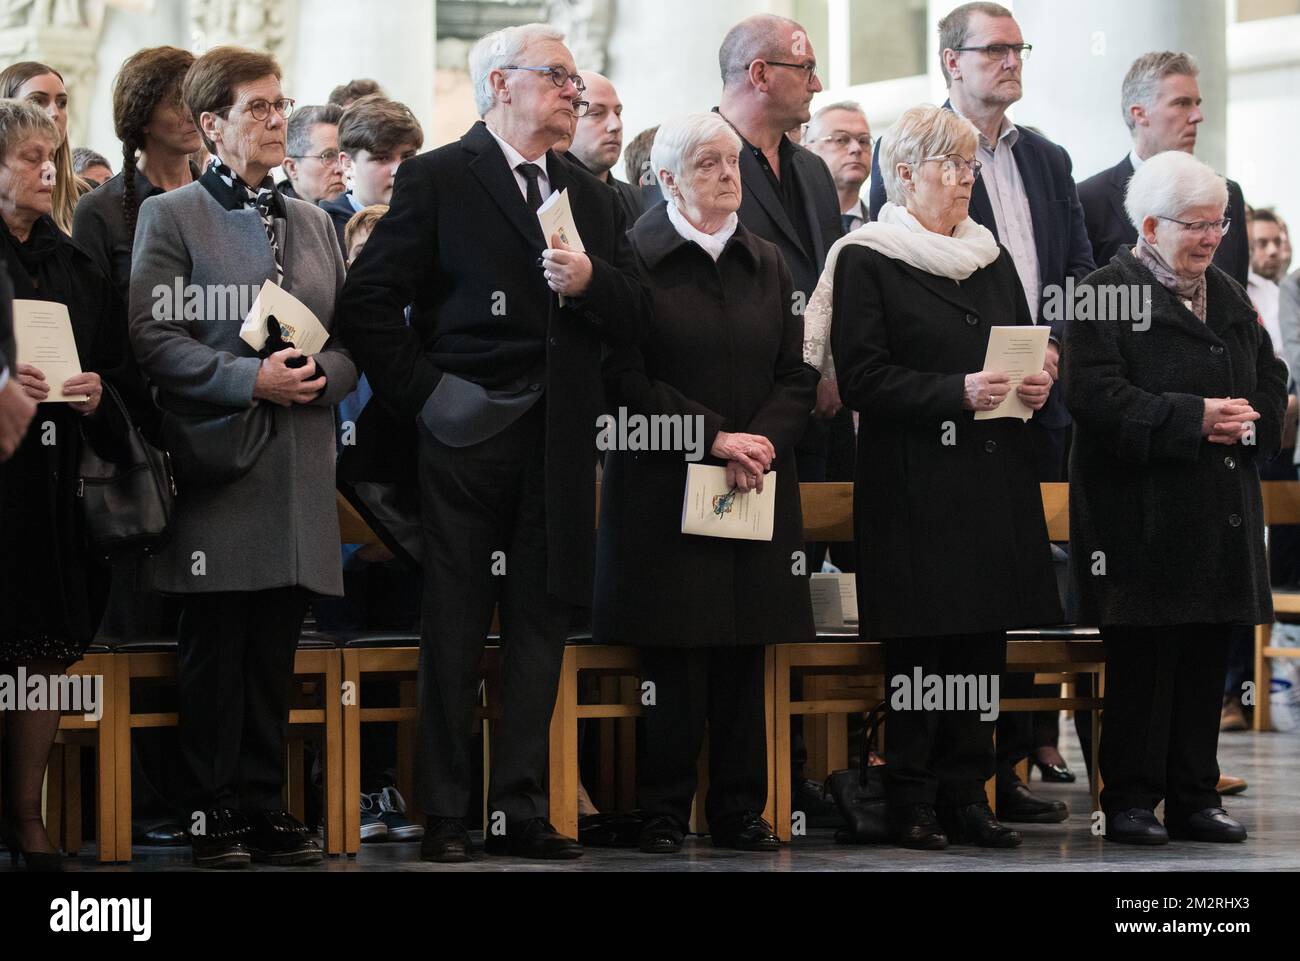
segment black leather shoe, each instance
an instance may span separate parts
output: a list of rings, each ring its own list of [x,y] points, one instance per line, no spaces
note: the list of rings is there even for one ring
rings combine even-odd
[[[836,807],[833,799],[825,790],[822,783],[806,779],[797,782],[792,800],[791,810],[804,813],[807,828],[838,828],[843,826],[845,820]]]
[[[641,830],[638,847],[642,853],[653,854],[673,854],[679,852],[685,840],[685,831],[672,816],[655,816],[646,821]]]
[[[579,842],[557,832],[551,824],[541,817],[507,825],[505,835],[498,836],[489,833],[485,836],[484,849],[487,854],[497,856],[503,855],[544,860],[567,860],[582,857],[583,850]]]
[[[1243,825],[1228,815],[1224,809],[1216,807],[1203,809],[1188,816],[1175,819],[1166,816],[1166,826],[1169,837],[1176,840],[1187,840],[1207,842],[1234,843],[1247,841],[1247,832]]]
[[[921,850],[942,850],[948,846],[949,840],[939,823],[934,806],[927,804],[913,804],[894,808],[891,813],[894,820],[897,844],[902,847]]]
[[[1017,781],[1009,790],[998,790],[997,801],[997,817],[1003,821],[1021,823],[1056,823],[1067,820],[1069,814],[1067,806],[1062,802],[1040,798],[1033,795],[1025,785]]]
[[[1036,759],[1031,759],[1031,765],[1039,771],[1042,781],[1050,783],[1075,783],[1077,778],[1064,762],[1060,764],[1048,764]]]
[[[182,846],[190,842],[189,834],[183,825],[178,823],[170,821],[143,828],[133,836],[133,844],[148,846]]]
[[[470,861],[470,838],[461,819],[428,816],[425,834],[421,843],[420,856],[422,860],[437,863],[464,863]]]
[[[743,814],[727,818],[719,819],[719,823],[710,825],[710,833],[713,846],[749,852],[775,852],[780,850],[781,842],[770,826],[758,813],[748,812]]]
[[[251,834],[251,828],[248,821],[240,812],[227,808],[203,811],[203,818],[191,828],[192,860],[195,865],[202,868],[225,869],[246,867],[251,861],[251,853],[247,845]]]
[[[999,823],[986,802],[977,802],[968,805],[941,807],[937,809],[938,819],[951,844],[973,844],[977,846],[995,848],[1008,848],[1020,846],[1022,838],[1018,832]]]
[[[310,838],[308,828],[286,811],[253,811],[247,815],[251,830],[247,845],[254,861],[279,866],[301,866],[317,864],[324,858],[318,846]]]
[[[1106,815],[1106,839],[1123,843],[1146,845],[1162,845],[1168,843],[1169,835],[1164,827],[1158,821],[1153,811],[1137,808]]]

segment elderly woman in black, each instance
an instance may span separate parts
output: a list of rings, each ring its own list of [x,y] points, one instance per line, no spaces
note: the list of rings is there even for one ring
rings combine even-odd
[[[1097,319],[1073,322],[1066,346],[1066,400],[1076,420],[1070,476],[1071,548],[1082,622],[1100,625],[1108,663],[1100,756],[1107,838],[1135,844],[1164,844],[1170,839],[1230,842],[1246,840],[1246,830],[1220,807],[1216,756],[1221,700],[1232,627],[1271,622],[1272,612],[1258,467],[1279,450],[1288,376],[1244,291],[1211,262],[1228,224],[1225,180],[1191,156],[1174,150],[1146,160],[1129,183],[1124,206],[1140,237],[1135,248],[1123,250],[1086,280],[1080,295],[1097,297]],[[1166,806],[1163,826],[1153,812],[1162,798]]]
[[[654,695],[644,712],[644,750],[637,767],[639,804],[646,816],[639,848],[646,853],[675,853],[683,842],[696,785],[696,761],[708,721],[710,776],[706,813],[714,845],[749,851],[777,850],[779,841],[761,815],[768,801],[763,646],[813,638],[809,588],[795,557],[802,549],[802,520],[793,449],[814,402],[816,372],[802,363],[802,320],[794,309],[792,282],[776,248],[738,224],[740,138],[715,114],[694,114],[663,124],[656,135],[652,157],[667,202],[644,215],[630,232],[640,271],[654,299],[654,324],[640,348],[618,350],[606,362],[607,400],[619,417],[667,415],[682,426],[682,445],[673,451],[611,450],[605,460],[595,595],[594,636],[603,642],[638,645]],[[725,469],[725,483],[740,498],[774,483],[774,531],[770,541],[737,540],[681,533],[689,460]]]
[[[883,641],[890,692],[885,782],[901,846],[939,850],[951,841],[1006,848],[1021,843],[1019,834],[999,824],[985,801],[984,782],[994,775],[993,718],[1008,629],[1060,622],[1061,615],[1028,428],[1019,418],[975,419],[976,412],[997,410],[1013,389],[1007,372],[982,372],[992,325],[1030,325],[1028,307],[1012,258],[967,212],[977,170],[975,126],[946,109],[919,106],[904,113],[883,147],[880,165],[889,198],[876,223],[864,225],[835,244],[807,315],[810,347],[825,348],[827,326],[842,399],[861,414],[855,504],[861,637]],[[919,674],[922,685],[967,678],[986,695],[982,707],[957,696],[935,708],[912,691]],[[1015,392],[1032,411],[1042,409],[1050,389],[1050,375],[1042,371],[1024,377]]]
[[[30,676],[54,677],[80,658],[93,638],[103,607],[108,570],[96,566],[88,555],[76,489],[84,433],[108,457],[121,430],[108,405],[101,406],[105,379],[118,377],[126,347],[125,323],[106,276],[51,220],[60,132],[38,107],[24,101],[4,100],[0,104],[0,269],[8,268],[16,300],[49,300],[67,306],[82,373],[62,383],[51,383],[42,369],[29,363],[14,363],[11,376],[39,407],[31,427],[12,459],[0,469],[0,673],[13,677],[20,667]],[[57,704],[14,711],[5,716],[1,794],[5,811],[4,830],[12,860],[24,859],[29,870],[60,870],[62,865],[45,832],[41,816],[42,779],[59,721]]]

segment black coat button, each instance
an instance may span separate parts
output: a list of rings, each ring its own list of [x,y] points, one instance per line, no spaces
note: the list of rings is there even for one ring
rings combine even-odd
[[[991,454],[997,451],[997,443],[992,440],[987,440],[984,445],[984,451]]]
[[[1219,356],[1225,354],[1225,348],[1220,345],[1213,345],[1209,348],[1212,355]]]
[[[1229,516],[1228,521],[1230,525],[1235,528],[1240,527],[1242,523],[1242,519],[1241,515],[1234,513]]]
[[[529,390],[535,392],[542,390],[542,385],[539,383],[534,383],[529,385]]]
[[[965,316],[965,322],[971,326],[975,326],[979,323],[977,315],[967,313]]]
[[[1224,457],[1224,462],[1225,466],[1229,469],[1235,469],[1236,465],[1235,459],[1230,456]]]
[[[550,337],[548,342],[550,346],[554,347],[558,345],[558,340],[554,337]]]

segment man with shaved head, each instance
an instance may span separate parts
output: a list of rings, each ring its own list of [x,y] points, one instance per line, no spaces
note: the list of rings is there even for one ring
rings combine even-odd
[[[577,121],[569,152],[598,179],[607,183],[616,191],[631,224],[639,217],[643,209],[640,190],[615,178],[611,171],[622,152],[623,142],[622,103],[612,83],[604,76],[593,71],[584,70],[579,72],[586,85],[583,97],[590,105],[586,114]]]

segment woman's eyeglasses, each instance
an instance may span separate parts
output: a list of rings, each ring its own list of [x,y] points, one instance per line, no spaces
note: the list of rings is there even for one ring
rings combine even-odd
[[[1187,222],[1174,218],[1161,215],[1155,215],[1160,219],[1180,225],[1184,231],[1191,233],[1214,233],[1220,236],[1226,235],[1231,225],[1231,218],[1225,218],[1220,220],[1210,221]]]
[[[286,119],[290,116],[296,103],[295,99],[281,98],[273,102],[263,99],[256,99],[242,106],[258,122],[267,120],[273,108],[280,116]],[[220,114],[226,113],[238,105],[232,104],[213,112]]]
[[[919,164],[930,162],[941,162],[941,172],[946,176],[962,177],[968,168],[973,176],[978,177],[983,165],[981,161],[975,159],[967,160],[959,155],[951,154],[926,157],[914,163]]]

